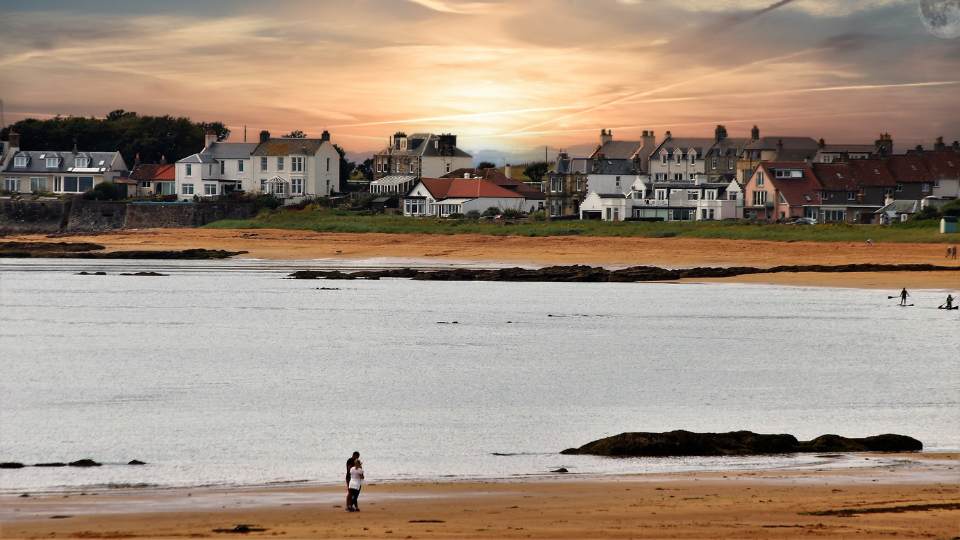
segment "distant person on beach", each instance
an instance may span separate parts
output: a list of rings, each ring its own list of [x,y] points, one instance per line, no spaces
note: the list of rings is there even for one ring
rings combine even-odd
[[[355,512],[359,511],[358,502],[359,495],[364,482],[364,472],[362,466],[362,462],[357,458],[349,472],[350,480],[348,486],[348,502],[347,511],[351,512]]]
[[[949,248],[948,249],[948,257],[954,260],[958,259],[957,246],[955,245]]]
[[[351,479],[351,475],[350,471],[354,466],[357,461],[359,461],[360,454],[358,451],[354,451],[351,457],[347,460],[346,465],[346,469],[345,482],[347,486],[346,506],[349,512],[351,505],[351,498],[349,490],[349,487]]]
[[[949,292],[945,302],[945,308],[949,310],[953,308],[953,304],[954,298]]]
[[[900,305],[906,305],[907,299],[910,295],[909,294],[905,288],[903,288],[900,294]]]

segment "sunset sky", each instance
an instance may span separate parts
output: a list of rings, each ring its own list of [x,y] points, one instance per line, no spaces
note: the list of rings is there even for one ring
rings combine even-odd
[[[635,137],[644,129],[690,136],[711,134],[715,123],[725,123],[732,136],[744,136],[755,122],[764,134],[808,135],[834,142],[871,142],[881,130],[891,132],[899,150],[943,136],[952,141],[960,137],[960,39],[937,38],[926,29],[916,0],[472,0],[382,0],[324,1],[170,0],[154,2],[112,0],[0,0],[0,94],[8,123],[30,116],[101,115],[118,108],[149,114],[169,114],[226,122],[238,141],[246,124],[252,139],[261,128],[277,134],[297,128],[316,136],[325,127],[348,151],[365,152],[383,146],[393,131],[453,131],[466,149],[522,153],[546,145],[553,149],[593,144],[601,128],[612,128],[617,139]]]

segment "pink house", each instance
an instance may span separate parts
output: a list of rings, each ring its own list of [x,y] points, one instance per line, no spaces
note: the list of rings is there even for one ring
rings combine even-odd
[[[766,162],[759,164],[744,186],[744,217],[772,222],[804,217],[816,218],[820,204],[820,194],[822,188],[813,171],[810,163],[798,161],[796,162]]]

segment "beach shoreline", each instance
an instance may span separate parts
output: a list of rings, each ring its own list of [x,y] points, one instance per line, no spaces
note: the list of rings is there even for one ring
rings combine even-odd
[[[210,249],[247,252],[237,258],[301,262],[309,269],[311,260],[355,261],[381,258],[432,261],[439,265],[475,262],[502,265],[535,266],[584,264],[609,268],[646,265],[668,268],[748,266],[763,268],[786,265],[909,264],[933,264],[960,267],[960,261],[947,260],[940,244],[789,242],[680,238],[592,237],[525,237],[511,236],[356,233],[322,233],[307,231],[263,229],[249,230],[212,229],[147,229],[49,237],[42,235],[17,235],[4,237],[10,241],[45,242],[91,242],[103,245],[107,251]],[[786,273],[689,280],[700,283],[758,283],[784,285],[889,289],[907,288],[952,290],[960,287],[960,274],[953,272],[871,272],[846,274],[826,273]]]
[[[0,531],[2,538],[78,537],[87,538],[151,538],[220,536],[213,529],[229,529],[243,523],[264,530],[261,534],[300,538],[529,538],[745,538],[778,538],[794,535],[885,537],[894,533],[908,537],[951,537],[960,519],[960,454],[953,452],[928,452],[913,454],[863,454],[861,459],[877,459],[877,466],[816,469],[781,469],[629,475],[580,478],[565,476],[497,480],[433,481],[371,483],[362,491],[360,515],[343,512],[343,488],[333,485],[305,485],[113,490],[85,493],[33,495],[29,497],[3,496],[4,516]]]

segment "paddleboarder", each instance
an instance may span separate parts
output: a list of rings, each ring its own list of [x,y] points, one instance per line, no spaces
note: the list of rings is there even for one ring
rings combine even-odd
[[[900,304],[901,306],[905,306],[907,301],[907,298],[910,296],[908,292],[905,288],[903,288],[900,294]]]
[[[948,295],[945,302],[945,309],[949,310],[953,309],[953,305],[954,297],[952,297],[952,295],[948,293]]]

